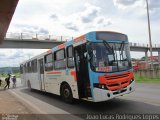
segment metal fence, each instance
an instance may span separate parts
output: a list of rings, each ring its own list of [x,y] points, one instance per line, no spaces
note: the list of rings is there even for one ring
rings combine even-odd
[[[73,37],[67,36],[63,36],[49,35],[43,34],[29,33],[7,33],[5,37],[5,39],[9,39],[10,40],[14,39],[19,40],[44,40],[59,41],[66,41],[74,39]]]
[[[148,48],[150,46],[147,44],[142,43],[144,44],[141,43],[134,43],[130,42],[129,45],[135,47],[144,47]],[[160,44],[153,44],[152,47],[155,48],[160,48]]]

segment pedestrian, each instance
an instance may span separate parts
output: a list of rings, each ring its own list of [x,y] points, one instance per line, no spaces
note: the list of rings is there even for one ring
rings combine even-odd
[[[0,78],[0,85],[1,87],[2,80]]]
[[[5,90],[6,88],[7,86],[9,90],[10,84],[10,77],[11,75],[9,73],[7,78],[5,78],[5,80],[6,84],[4,88]]]
[[[12,79],[13,84],[13,88],[16,88],[16,76],[14,75]]]

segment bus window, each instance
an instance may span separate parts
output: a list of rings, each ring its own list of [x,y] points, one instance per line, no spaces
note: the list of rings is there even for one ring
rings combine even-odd
[[[62,49],[58,51],[57,50],[54,54],[55,56],[54,60],[55,60],[54,64],[55,62],[55,69],[64,69],[66,66],[65,54],[65,50],[64,49]]]
[[[45,71],[49,71],[53,70],[53,56],[51,52],[50,54],[46,55],[45,58]]]
[[[28,71],[30,74],[32,71],[31,61],[27,64],[29,64]]]
[[[73,46],[69,46],[68,48],[67,46],[67,64],[68,68],[74,67],[74,61],[73,50]]]
[[[25,73],[29,72],[27,70],[27,62],[24,66],[25,72]]]
[[[27,65],[27,72],[30,73],[31,73],[31,62],[28,62]]]
[[[37,72],[37,59],[33,60],[31,62],[31,68],[33,73]]]
[[[20,67],[20,73],[23,74],[23,64],[21,64]]]

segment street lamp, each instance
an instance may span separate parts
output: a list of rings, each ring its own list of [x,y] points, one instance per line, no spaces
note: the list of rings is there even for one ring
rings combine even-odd
[[[151,63],[151,69],[153,69],[153,60],[152,47],[151,35],[150,22],[149,9],[148,0],[146,0],[147,10],[148,23],[148,27],[149,37],[149,43],[150,49]]]

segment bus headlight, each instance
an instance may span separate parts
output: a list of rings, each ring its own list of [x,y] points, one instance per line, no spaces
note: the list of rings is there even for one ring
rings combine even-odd
[[[107,89],[106,85],[104,84],[95,83],[94,86],[95,88],[106,89]]]
[[[130,85],[134,80],[134,78],[133,77],[130,81]]]

